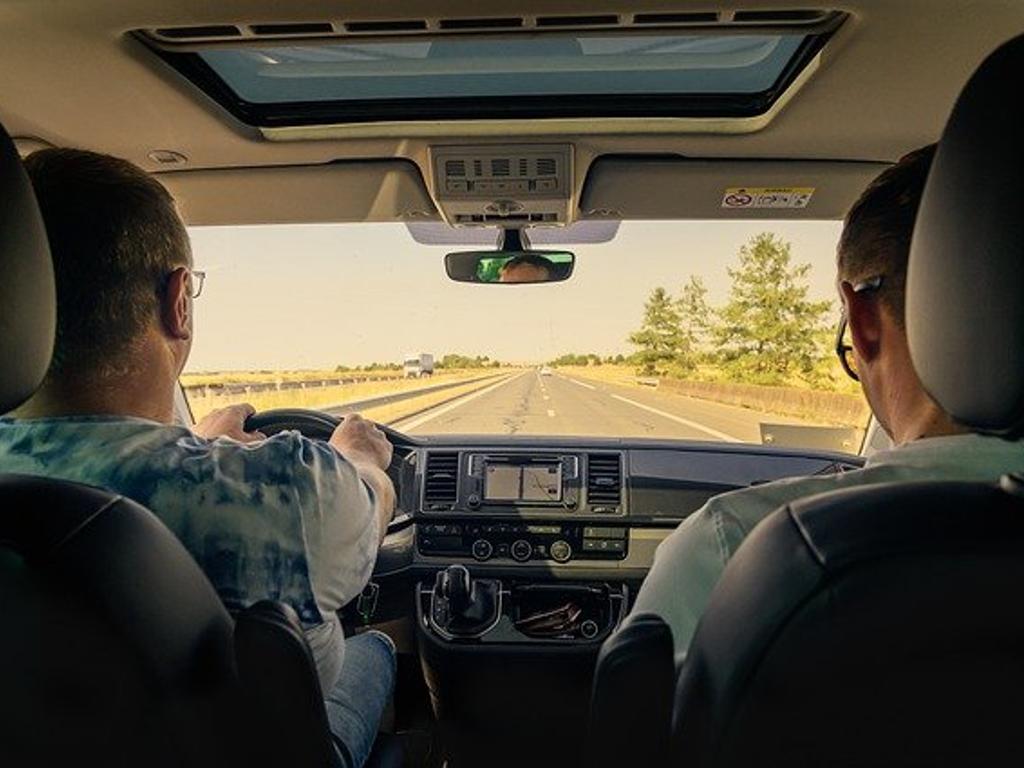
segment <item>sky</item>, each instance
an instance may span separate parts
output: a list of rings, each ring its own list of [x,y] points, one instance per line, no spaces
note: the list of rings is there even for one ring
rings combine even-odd
[[[569,352],[609,355],[634,351],[625,339],[642,321],[644,300],[659,285],[676,294],[692,273],[703,277],[713,307],[727,301],[730,282],[726,269],[737,264],[739,248],[759,232],[772,231],[791,243],[795,263],[811,263],[809,298],[835,300],[834,275],[835,246],[841,227],[841,221],[691,221],[687,222],[624,222],[610,244],[568,246],[577,256],[575,273],[567,282],[542,285],[481,285],[454,283],[444,273],[443,256],[449,248],[416,244],[403,224],[342,224],[190,228],[196,267],[208,273],[203,293],[196,301],[196,338],[186,371],[318,369],[401,361],[406,352],[453,353],[487,356],[509,362],[539,363]]]

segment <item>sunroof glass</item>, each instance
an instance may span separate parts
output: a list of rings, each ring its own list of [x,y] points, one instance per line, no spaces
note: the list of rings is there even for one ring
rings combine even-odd
[[[809,37],[802,34],[699,35],[685,34],[605,34],[486,38],[458,37],[438,39],[210,49],[198,54],[240,99],[255,104],[512,97],[694,95],[754,95],[769,90],[778,82]]]

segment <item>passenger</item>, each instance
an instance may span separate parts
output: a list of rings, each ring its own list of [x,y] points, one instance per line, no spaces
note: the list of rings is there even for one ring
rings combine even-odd
[[[371,576],[380,541],[394,510],[394,487],[385,472],[393,449],[374,424],[350,415],[326,443],[286,432],[268,439],[243,427],[253,407],[240,404],[211,413],[191,430],[174,424],[174,394],[193,341],[193,305],[201,276],[193,271],[190,241],[169,194],[158,182],[125,160],[77,150],[42,150],[25,161],[48,231],[56,275],[58,324],[54,357],[42,387],[12,418],[0,419],[0,471],[59,478],[108,488],[147,506],[175,533],[202,568],[229,609],[240,609],[265,598],[284,601],[297,612],[315,658],[337,751],[344,766],[360,766],[367,758],[395,679],[395,648],[386,634],[369,632],[345,641],[336,611],[360,593]]]
[[[897,447],[871,456],[864,469],[826,476],[789,479],[715,496],[687,519],[658,547],[652,568],[639,593],[633,612],[652,612],[661,616],[672,630],[677,660],[685,655],[711,593],[732,555],[759,522],[782,505],[811,495],[859,485],[920,480],[993,481],[1024,466],[1024,444],[965,432],[926,393],[912,366],[904,322],[905,285],[911,237],[926,178],[934,153],[934,145],[912,152],[873,181],[847,214],[837,251],[837,284],[844,309],[840,332],[848,321],[852,346],[840,340],[836,348],[848,373],[859,380],[875,417]]]
[[[554,273],[554,265],[548,258],[535,254],[522,254],[511,259],[502,266],[499,275],[499,282],[506,283],[537,283],[550,282]]]

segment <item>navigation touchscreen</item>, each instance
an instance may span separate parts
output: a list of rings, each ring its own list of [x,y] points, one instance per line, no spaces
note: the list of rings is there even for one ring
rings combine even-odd
[[[561,463],[542,464],[526,464],[487,463],[485,467],[484,497],[485,501],[498,502],[560,502],[562,494],[562,470]]]

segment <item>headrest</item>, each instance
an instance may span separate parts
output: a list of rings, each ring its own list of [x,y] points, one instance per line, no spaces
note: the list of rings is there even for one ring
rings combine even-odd
[[[907,329],[912,360],[925,388],[950,416],[976,431],[1015,437],[1024,430],[1024,189],[1024,107],[1018,90],[1024,71],[1024,35],[1005,44],[985,60],[963,89],[941,138],[919,210],[909,258],[907,284]]]
[[[10,411],[29,398],[42,382],[51,360],[56,326],[56,298],[53,268],[44,225],[31,184],[22,166],[18,152],[5,130],[0,125],[0,414]]]

